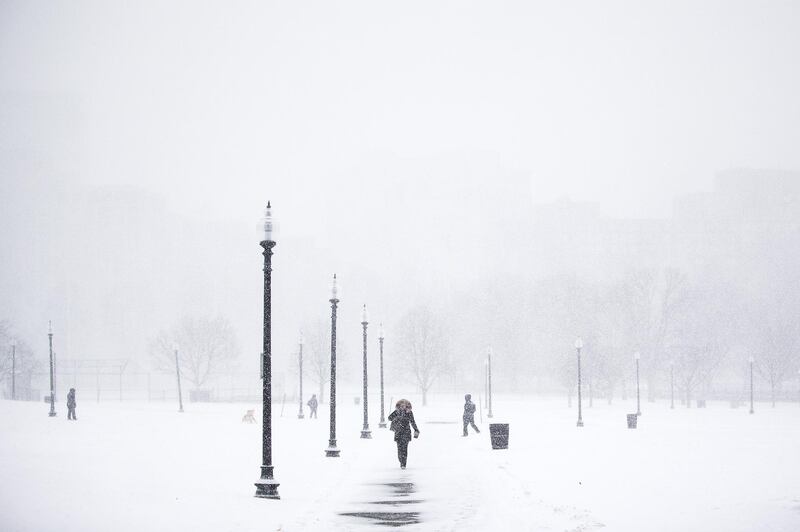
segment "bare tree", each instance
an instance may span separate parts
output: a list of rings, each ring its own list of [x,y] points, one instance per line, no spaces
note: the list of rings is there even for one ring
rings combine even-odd
[[[18,339],[13,333],[11,324],[3,319],[0,323],[0,382],[11,383],[13,370],[17,398],[29,398],[34,373],[41,371],[42,363],[34,357],[33,351],[26,342]],[[14,360],[12,364],[12,341],[16,342],[13,352]]]
[[[621,363],[630,365],[634,351],[640,351],[643,355],[643,370],[647,384],[648,400],[653,401],[656,389],[656,379],[668,362],[667,346],[673,343],[681,316],[686,307],[689,284],[686,275],[678,270],[667,268],[661,272],[654,270],[641,270],[630,272],[620,287],[623,308],[627,316],[627,353],[622,353]]]
[[[329,325],[325,320],[318,320],[306,329],[306,342],[307,354],[304,358],[309,361],[310,371],[319,388],[318,400],[322,404],[324,396],[325,387],[330,381],[330,357],[331,347]]]
[[[706,280],[683,288],[679,303],[673,308],[674,328],[670,336],[665,352],[670,354],[678,382],[679,389],[684,393],[688,407],[693,393],[699,388],[702,394],[709,394],[713,382],[727,358],[734,340],[735,320],[736,311],[727,298],[728,290],[722,285]]]
[[[793,314],[791,317],[782,313],[769,315],[765,312],[760,316],[755,333],[753,350],[756,370],[770,384],[772,406],[775,407],[776,401],[776,390],[780,389],[783,382],[793,375],[796,364],[795,356],[797,344],[798,329]]]
[[[235,332],[231,324],[223,317],[210,318],[206,317],[185,317],[170,329],[159,332],[151,343],[151,352],[156,369],[167,371],[175,371],[175,362],[173,345],[177,345],[182,376],[197,388],[201,388],[207,381],[209,377],[231,368],[239,354],[239,347]]]
[[[449,358],[449,352],[442,322],[428,307],[418,306],[407,312],[401,320],[398,328],[399,374],[403,375],[412,380],[422,393],[423,399],[423,406],[427,404],[427,394],[436,379],[451,366]]]

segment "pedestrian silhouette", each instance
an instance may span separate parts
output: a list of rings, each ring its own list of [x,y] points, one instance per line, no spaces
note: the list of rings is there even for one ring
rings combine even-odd
[[[408,452],[408,445],[412,438],[411,427],[414,429],[414,438],[418,438],[420,433],[415,421],[412,410],[412,405],[408,400],[402,399],[397,402],[395,411],[390,414],[388,418],[391,422],[390,429],[395,432],[394,439],[397,445],[398,454],[401,470],[406,468]]]
[[[309,419],[312,417],[317,418],[317,413],[318,401],[315,394],[313,394],[312,397],[307,403],[310,409]]]
[[[474,419],[474,414],[476,410],[476,406],[471,400],[471,394],[465,394],[465,400],[463,418],[463,435],[464,437],[468,436],[468,426],[472,426],[472,427],[477,434],[481,432],[475,424]]]
[[[71,388],[67,396],[68,420],[76,420],[75,408],[76,410],[75,388]]]

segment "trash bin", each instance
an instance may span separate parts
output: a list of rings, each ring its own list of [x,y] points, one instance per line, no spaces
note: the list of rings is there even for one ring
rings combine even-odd
[[[697,408],[706,408],[706,400],[702,400],[698,399],[697,402]]]
[[[490,431],[492,449],[508,449],[509,428],[509,424],[505,423],[493,423],[489,425]]]
[[[637,427],[637,422],[638,418],[637,414],[627,414],[627,425],[629,429],[636,429]]]
[[[359,396],[355,396],[357,397],[354,397],[354,404],[356,405],[360,405],[361,399]]]

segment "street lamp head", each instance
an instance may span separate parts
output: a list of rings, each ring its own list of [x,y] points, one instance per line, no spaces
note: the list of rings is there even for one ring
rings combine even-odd
[[[263,237],[264,241],[274,241],[276,229],[274,221],[271,210],[271,202],[268,201],[264,216],[262,217],[260,225],[260,232]]]
[[[364,323],[368,323],[368,315],[366,307],[366,305],[364,304],[362,309],[361,322]]]
[[[638,351],[634,353],[634,357],[636,361],[640,360],[640,351],[639,353]]]
[[[172,346],[172,350],[176,352],[178,351],[179,347],[177,343],[173,343]]]
[[[488,346],[487,349],[487,353],[489,357],[491,357],[493,353],[492,347],[490,346]]]
[[[749,363],[752,363],[750,364],[754,363],[754,358],[755,357],[751,356],[749,358]]]
[[[579,337],[578,337],[575,342],[575,348],[578,349],[582,349],[583,347],[583,343],[581,338]]]
[[[12,348],[16,348],[17,344],[17,343],[16,339],[12,339],[10,343],[10,345]]]
[[[301,346],[304,345],[305,341],[304,340],[304,336],[302,331],[300,331],[298,342]]]
[[[334,273],[331,289],[331,300],[338,300],[339,298],[339,289],[337,281],[337,277]]]
[[[384,341],[385,337],[383,325],[381,322],[379,325],[379,339]]]
[[[52,322],[50,321],[48,321],[48,334],[52,334]]]

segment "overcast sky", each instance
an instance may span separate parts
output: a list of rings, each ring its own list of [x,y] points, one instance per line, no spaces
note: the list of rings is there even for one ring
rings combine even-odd
[[[461,2],[128,2],[1,2],[0,7],[0,88],[7,100],[2,142],[23,148],[26,142],[50,144],[58,168],[85,183],[133,183],[164,196],[177,211],[204,216],[256,219],[267,195],[280,204],[289,226],[308,234],[320,220],[298,206],[315,207],[356,194],[358,185],[347,178],[377,160],[421,160],[478,153],[495,158],[502,171],[529,175],[534,202],[546,202],[563,196],[600,202],[607,214],[640,217],[669,215],[673,195],[710,188],[714,172],[735,166],[800,169],[800,8],[797,2]],[[314,187],[333,180],[324,199],[308,194]],[[14,112],[14,102],[30,102],[27,112]]]

